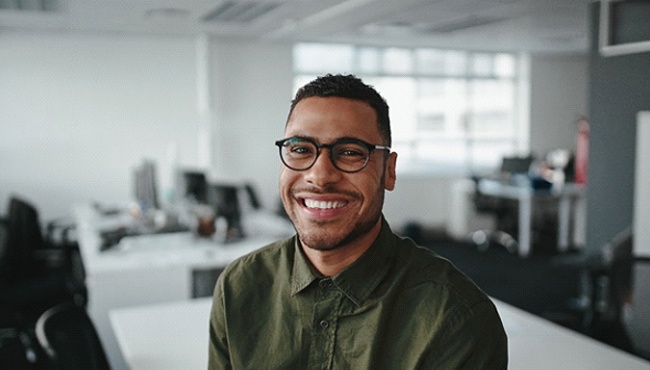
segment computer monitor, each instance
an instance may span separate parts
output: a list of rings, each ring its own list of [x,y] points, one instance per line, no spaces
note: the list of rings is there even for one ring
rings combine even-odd
[[[181,187],[179,194],[185,199],[190,199],[202,204],[208,204],[208,184],[205,173],[198,171],[184,171],[181,175]]]
[[[244,236],[241,220],[241,210],[238,192],[241,188],[237,185],[223,184],[210,184],[208,187],[208,203],[214,208],[216,218],[223,217],[226,221],[227,225],[226,236],[226,240],[238,239]]]
[[[150,161],[146,161],[134,170],[134,191],[135,199],[138,203],[139,207],[144,211],[159,208],[156,179],[156,166],[154,162]]]
[[[528,156],[526,157],[503,157],[500,171],[505,174],[528,174],[531,165],[533,161],[533,156]]]

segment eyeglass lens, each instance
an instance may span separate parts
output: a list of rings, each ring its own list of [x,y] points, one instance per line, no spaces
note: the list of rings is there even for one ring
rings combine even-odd
[[[349,141],[335,143],[331,145],[321,145],[321,147],[327,147],[330,152],[330,157],[335,167],[343,171],[351,172],[360,170],[367,164],[370,153],[370,150],[363,142]],[[295,170],[304,170],[309,168],[316,162],[319,151],[318,145],[309,140],[298,138],[287,139],[281,146],[280,151],[283,162],[289,167]]]

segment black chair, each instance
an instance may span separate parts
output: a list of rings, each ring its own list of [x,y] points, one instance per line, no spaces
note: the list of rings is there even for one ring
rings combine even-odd
[[[587,334],[596,339],[623,350],[644,358],[650,360],[650,302],[650,258],[634,255],[634,236],[631,228],[628,228],[616,235],[611,242],[607,244],[603,251],[601,258],[589,260],[587,270],[591,280],[591,305],[586,308],[592,312],[590,325]]]
[[[71,303],[65,303],[53,307],[44,312],[36,324],[36,337],[55,368],[63,370],[106,370],[110,369],[108,360],[100,339],[92,322],[84,308]]]
[[[85,304],[87,297],[83,264],[81,260],[78,246],[76,242],[64,239],[70,234],[67,230],[60,233],[64,238],[56,241],[43,235],[37,210],[29,203],[17,197],[10,198],[8,213],[0,225],[2,232],[0,251],[0,310],[0,327],[12,327],[20,329],[32,326],[38,317],[48,308],[63,302],[75,302],[81,305]],[[55,227],[49,224],[48,230],[54,233]]]
[[[633,251],[633,234],[630,226],[617,234],[597,252],[584,252],[576,254],[560,255],[551,259],[551,265],[555,267],[572,269],[580,276],[577,297],[568,302],[566,307],[555,312],[548,312],[547,318],[579,331],[587,335],[608,341],[613,345],[623,349],[629,349],[629,344],[622,332],[622,307],[628,293],[631,282],[632,265],[634,260]]]
[[[258,210],[262,208],[262,205],[259,199],[259,197],[255,188],[253,184],[249,183],[245,183],[244,188],[247,194],[250,204],[251,208],[255,210]]]
[[[630,343],[632,353],[633,353],[650,361],[650,315],[648,315],[650,308],[650,257],[644,257],[634,256],[633,260],[630,266],[629,280],[625,281],[627,284],[623,285],[623,289],[618,292],[617,297],[619,297],[618,305],[618,309],[622,317],[621,319]]]
[[[518,234],[518,206],[516,200],[502,198],[481,193],[479,184],[483,177],[477,176],[472,176],[475,187],[472,199],[476,213],[481,214],[491,215],[495,218],[496,226],[494,230],[478,230],[473,233],[472,240],[481,252],[493,245],[497,245],[505,248],[512,253],[516,253],[518,246],[517,240],[512,235]],[[519,157],[515,156],[511,157],[507,156],[502,158],[502,162],[498,173],[488,177],[491,179],[504,182],[515,182],[517,176],[527,176],[531,165],[534,159],[533,156]]]
[[[475,183],[475,190],[473,194],[472,201],[474,205],[474,209],[477,214],[489,215],[494,217],[496,227],[492,230],[475,230],[472,235],[472,240],[477,247],[479,251],[484,251],[493,245],[498,245],[504,247],[510,252],[515,253],[518,247],[517,241],[512,235],[517,232],[517,217],[518,211],[515,201],[483,194],[479,189],[479,184],[480,178],[476,177],[471,177]]]

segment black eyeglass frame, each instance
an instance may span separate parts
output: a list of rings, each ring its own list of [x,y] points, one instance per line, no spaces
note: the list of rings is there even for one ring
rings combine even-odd
[[[283,164],[288,168],[295,171],[304,171],[310,169],[315,164],[319,157],[322,148],[328,148],[328,156],[334,167],[343,172],[350,173],[355,173],[364,169],[368,164],[373,151],[376,150],[386,150],[390,152],[391,148],[387,146],[375,144],[371,144],[362,140],[354,138],[341,138],[330,144],[320,144],[310,138],[297,136],[276,140],[274,145],[278,146],[280,158]],[[337,145],[346,143],[351,143],[363,145],[367,148],[368,154],[364,163],[360,168],[352,171],[343,169],[338,166],[334,158],[334,151],[330,150]],[[282,153],[283,148],[288,141],[297,139],[313,144],[316,149],[316,153],[311,164],[304,168],[296,168],[287,164]]]

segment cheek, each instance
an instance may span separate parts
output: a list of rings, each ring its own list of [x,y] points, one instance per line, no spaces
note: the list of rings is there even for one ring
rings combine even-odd
[[[284,201],[287,196],[288,196],[290,189],[292,185],[295,181],[295,174],[290,171],[284,168],[280,170],[279,179],[279,189],[280,195]]]
[[[364,194],[366,206],[374,206],[374,202],[378,201],[378,196],[384,192],[384,187],[382,178],[381,173],[377,173],[364,179],[363,184],[359,184],[358,190]]]

